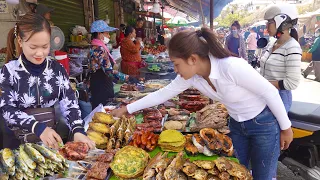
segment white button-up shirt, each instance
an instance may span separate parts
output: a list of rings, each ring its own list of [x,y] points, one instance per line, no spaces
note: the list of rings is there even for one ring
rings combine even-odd
[[[190,87],[193,87],[197,89],[206,96],[212,99],[220,102],[225,105],[230,116],[234,119],[239,122],[250,120],[260,114],[267,105],[275,116],[282,130],[288,129],[292,125],[288,117],[284,106],[278,91],[274,86],[263,77],[244,60],[236,57],[230,57],[222,59],[217,59],[210,55],[211,67],[209,78],[216,90],[215,92],[209,84],[202,76],[196,75],[187,80],[183,79],[182,77],[178,76],[167,86],[127,106],[128,113],[132,113],[142,109],[154,106],[162,103],[174,97]]]

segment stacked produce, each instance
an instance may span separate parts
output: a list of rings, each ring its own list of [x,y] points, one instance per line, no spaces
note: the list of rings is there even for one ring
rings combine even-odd
[[[159,135],[152,133],[154,132],[146,131],[148,132],[142,131],[136,131],[133,136],[132,139],[132,140],[129,144],[129,145],[141,148],[147,151],[153,151],[157,145],[158,140],[159,136]]]
[[[186,140],[184,136],[179,132],[175,130],[166,130],[162,132],[159,137],[158,143],[160,147],[163,151],[178,152],[182,151],[186,142]]]
[[[110,165],[111,169],[112,169],[114,174],[119,177],[121,178],[125,178],[129,179],[132,178],[136,178],[142,175],[144,170],[148,163],[149,158],[149,154],[143,150],[139,148],[131,146],[126,146],[117,152],[112,163]]]
[[[232,141],[228,136],[220,133],[218,131],[211,128],[203,128],[205,129],[201,129],[199,134],[195,133],[191,135],[192,134],[186,135],[186,143],[185,148],[186,152],[190,155],[197,155],[198,153],[202,153],[207,156],[212,156],[216,154],[218,155],[231,156],[233,155],[234,151]]]
[[[59,151],[60,154],[65,158],[72,161],[81,160],[85,159],[86,155],[87,156],[89,149],[88,145],[86,143],[80,142],[67,142]]]
[[[37,144],[32,144],[28,143],[23,145],[20,145],[19,149],[13,151],[7,148],[0,151],[0,157],[1,161],[0,166],[0,179],[18,179],[20,180],[25,179],[31,179],[42,178],[47,175],[54,175],[54,173],[60,173],[68,169],[68,164],[62,156],[57,153]]]
[[[243,166],[224,157],[220,157],[212,161],[208,161],[198,160],[191,162],[187,159],[183,159],[183,152],[179,152],[176,156],[171,158],[167,157],[167,153],[163,154],[159,153],[153,158],[149,162],[147,166],[144,171],[143,180],[151,180],[155,178],[157,180],[168,180],[172,179],[187,180],[191,178],[197,180],[228,180],[232,179],[251,180],[253,179],[249,171]]]
[[[144,118],[143,123],[139,124],[136,125],[136,129],[140,131],[161,132],[162,128],[161,121],[162,123],[162,117],[163,119],[161,112],[157,109],[148,108],[143,110],[143,114]]]
[[[227,125],[227,121],[228,113],[226,108],[220,103],[216,102],[216,103],[208,105],[196,113],[196,119],[195,124],[193,124],[190,128],[192,132],[194,132],[198,131],[203,128],[211,128],[216,129],[220,132],[224,134],[226,134],[230,132],[228,127]]]
[[[119,148],[128,144],[129,143],[129,139],[132,135],[134,131],[136,123],[135,119],[133,118],[126,118],[124,115],[121,119],[117,120],[113,119],[113,117],[109,114],[107,114],[102,112],[98,112],[94,114],[93,121],[89,123],[89,129],[87,132],[88,137],[96,143],[97,148],[110,150],[115,148]]]

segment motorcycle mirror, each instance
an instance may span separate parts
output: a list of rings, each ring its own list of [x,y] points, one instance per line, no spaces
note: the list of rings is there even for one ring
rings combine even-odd
[[[257,47],[259,48],[263,48],[267,46],[268,42],[269,41],[265,38],[259,38],[257,42]]]

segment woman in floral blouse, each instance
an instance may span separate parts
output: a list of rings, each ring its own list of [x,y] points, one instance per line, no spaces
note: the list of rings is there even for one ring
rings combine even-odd
[[[113,79],[115,78],[121,81],[124,81],[128,79],[128,76],[113,69],[113,66],[117,63],[113,59],[106,45],[109,41],[110,36],[109,33],[118,29],[108,26],[106,22],[102,20],[98,20],[93,22],[91,26],[92,39],[90,53],[90,61],[89,66],[90,72],[90,80],[91,102],[93,108],[97,107],[100,103],[104,105],[108,103],[109,99],[114,97],[113,83]]]
[[[121,46],[120,50],[122,58],[121,67],[122,72],[131,76],[137,77],[140,75],[139,70],[141,66],[141,57],[140,52],[141,44],[140,40],[135,40],[136,34],[135,30],[133,27],[129,26],[125,29],[125,39],[121,42]]]
[[[0,72],[0,87],[2,92],[0,95],[0,107],[3,118],[5,121],[5,132],[3,133],[4,147],[13,148],[17,148],[21,142],[12,131],[22,130],[29,135],[36,135],[46,145],[53,148],[58,148],[61,141],[60,135],[53,129],[47,126],[47,123],[38,121],[36,116],[32,115],[26,111],[36,109],[53,107],[55,103],[59,103],[62,114],[66,120],[73,135],[74,141],[85,142],[91,148],[95,147],[94,143],[86,136],[83,128],[84,124],[74,92],[70,86],[68,75],[62,65],[47,58],[50,50],[50,37],[51,31],[50,24],[40,15],[32,13],[28,13],[16,24],[13,33],[8,35],[8,47],[14,47],[13,44],[17,41],[23,52],[17,59],[7,62]],[[14,52],[11,48],[9,52]]]

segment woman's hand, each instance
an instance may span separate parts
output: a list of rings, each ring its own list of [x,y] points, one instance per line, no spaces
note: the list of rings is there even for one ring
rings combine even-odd
[[[59,134],[56,133],[55,130],[52,129],[48,127],[47,126],[40,136],[41,141],[48,147],[51,148],[58,149],[59,147],[59,143],[62,143],[62,140]]]
[[[290,128],[286,130],[282,130],[280,136],[280,146],[281,150],[285,150],[288,149],[288,148],[290,144],[293,140],[293,132],[291,128]]]
[[[74,142],[82,142],[87,144],[91,150],[94,149],[95,149],[95,143],[85,135],[81,133],[77,132],[79,133],[75,133],[74,136]]]
[[[125,105],[124,107],[117,109],[114,110],[110,113],[115,117],[121,117],[127,113],[128,111],[127,112],[127,108]]]

